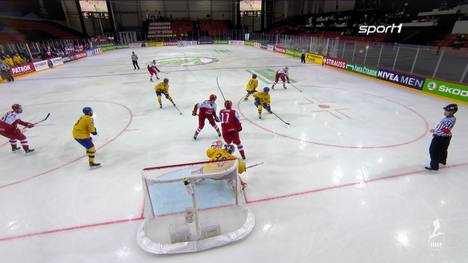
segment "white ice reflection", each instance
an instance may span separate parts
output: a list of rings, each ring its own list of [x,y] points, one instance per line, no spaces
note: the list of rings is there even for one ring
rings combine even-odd
[[[266,232],[272,227],[272,224],[270,223],[266,223],[263,227],[263,231]]]
[[[124,246],[125,247],[120,247],[116,252],[116,254],[119,259],[119,261],[120,261],[128,257],[130,253],[130,249],[129,248]]]
[[[395,238],[397,240],[398,244],[404,247],[405,247],[409,246],[409,242],[410,243],[408,235],[406,231],[398,231]]]
[[[343,176],[343,172],[340,166],[336,166],[332,176],[333,176],[333,182],[336,184],[340,183],[344,175]]]
[[[439,219],[437,219],[433,221],[433,230],[428,239],[429,245],[432,248],[439,248],[443,246],[444,234],[444,233],[440,231],[441,225]]]

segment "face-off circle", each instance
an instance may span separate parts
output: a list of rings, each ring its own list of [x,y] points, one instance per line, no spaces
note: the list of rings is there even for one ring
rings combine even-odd
[[[334,94],[333,98],[334,102],[327,102],[328,93],[316,88],[314,96],[318,98],[304,97],[298,97],[273,101],[274,112],[292,124],[289,129],[285,129],[274,116],[264,113],[261,120],[256,119],[256,110],[241,99],[238,103],[239,112],[248,122],[265,131],[281,137],[305,143],[331,147],[353,149],[372,149],[397,147],[413,143],[425,137],[430,126],[423,116],[415,110],[408,106],[390,99],[371,94],[358,92],[360,96],[356,96],[356,92],[344,91],[333,89]],[[335,102],[339,96],[340,100]]]
[[[168,58],[156,59],[157,64],[163,66],[189,66],[204,65],[213,63],[218,62],[218,58],[206,57],[176,57],[174,58]]]

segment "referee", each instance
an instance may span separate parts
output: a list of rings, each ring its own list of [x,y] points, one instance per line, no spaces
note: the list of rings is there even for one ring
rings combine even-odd
[[[131,57],[133,66],[134,66],[134,70],[138,70],[136,69],[140,70],[140,68],[138,64],[138,57],[133,50]]]
[[[456,119],[454,115],[458,110],[457,104],[450,104],[443,108],[445,110],[444,115],[445,116],[437,126],[435,129],[430,130],[433,134],[433,138],[431,144],[429,148],[430,157],[431,159],[430,166],[425,167],[425,169],[437,171],[439,168],[439,164],[446,165],[447,153],[448,148],[451,140],[452,135],[451,131],[456,123]]]

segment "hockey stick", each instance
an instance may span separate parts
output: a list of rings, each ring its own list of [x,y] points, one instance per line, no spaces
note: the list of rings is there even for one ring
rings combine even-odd
[[[180,110],[176,105],[175,102],[173,105],[179,113],[181,116],[183,114]]]
[[[275,113],[273,111],[269,111],[273,114],[280,120],[287,125],[290,125],[290,123],[285,121]]]
[[[249,169],[254,167],[259,166],[264,164],[264,162],[259,162],[261,163],[257,163],[246,167],[246,169]]]
[[[224,100],[226,101],[226,99],[223,93],[219,83],[219,74],[216,79],[217,85],[220,92]]]
[[[37,122],[33,123],[33,125],[36,125],[45,121],[49,118],[51,114],[49,113],[48,113],[45,118]]]
[[[34,126],[45,121],[49,118],[51,114],[49,113],[48,113],[45,118],[37,122],[31,124],[35,125]],[[22,130],[24,133],[28,127],[23,127]]]
[[[287,83],[289,84],[297,90],[302,93],[303,91],[304,90],[300,89],[293,84],[291,83]]]

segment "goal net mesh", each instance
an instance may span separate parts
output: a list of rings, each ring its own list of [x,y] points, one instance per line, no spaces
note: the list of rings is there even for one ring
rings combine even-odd
[[[145,195],[144,221],[139,228],[137,235],[137,241],[141,248],[148,252],[158,254],[167,254],[193,252],[200,251],[228,244],[246,237],[254,227],[255,221],[254,216],[248,208],[244,206],[245,202],[241,191],[237,160],[228,160],[226,161],[214,161],[155,167],[145,168],[142,173],[144,191]]]

